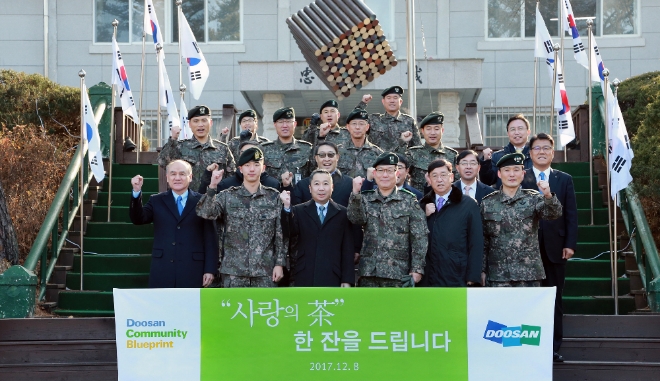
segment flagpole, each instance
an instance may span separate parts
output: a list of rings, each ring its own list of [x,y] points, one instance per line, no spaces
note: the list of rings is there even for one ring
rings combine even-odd
[[[555,99],[557,87],[557,67],[558,53],[560,45],[556,43],[553,46],[554,56],[553,79],[552,88],[551,111],[550,122],[550,136],[552,136],[553,126],[554,122],[555,106]]]
[[[161,111],[160,96],[161,90],[160,85],[161,71],[161,67],[160,62],[162,58],[161,55],[162,46],[159,42],[156,46],[157,53],[158,69],[158,95],[157,110],[157,114],[158,144],[160,146],[162,146],[162,131]]]
[[[84,132],[86,129],[84,118],[84,108],[85,104],[84,100],[85,84],[85,78],[86,74],[84,70],[81,69],[78,73],[80,80],[81,102],[80,106],[81,108],[81,116],[80,147],[81,154],[80,157],[79,183],[80,189],[79,194],[80,232],[80,244],[79,248],[80,252],[80,290],[83,291],[83,262],[84,252],[83,247],[84,239],[83,235],[84,231],[84,173],[85,143]]]
[[[178,59],[179,65],[179,81],[180,85],[183,85],[182,78],[182,68],[181,41],[181,36],[180,32],[181,28],[181,18],[180,16],[182,12],[182,0],[176,0],[177,11],[178,29],[177,34],[178,32],[178,51],[179,55]]]
[[[564,43],[565,33],[564,26],[565,18],[564,13],[566,5],[562,4],[560,7],[560,19],[561,21],[559,29],[560,33],[560,39],[561,61],[561,65],[565,79],[564,53]],[[564,145],[563,149],[564,153],[564,162],[568,161],[567,160],[567,145]],[[559,131],[558,133],[558,139],[559,137]]]
[[[589,86],[588,93],[589,91],[589,100],[588,104],[589,110],[589,114],[588,118],[589,124],[589,169],[590,177],[589,175],[590,197],[590,225],[594,226],[594,207],[593,184],[593,156],[592,125],[592,114],[593,110],[592,91],[592,56],[591,51],[595,48],[592,46],[593,39],[592,34],[593,20],[589,19],[586,20],[590,45],[589,64],[589,78],[588,82]]]
[[[536,134],[537,102],[537,86],[538,64],[538,57],[534,57],[534,89],[533,112],[532,133],[534,135]],[[537,5],[538,7],[538,2]]]
[[[146,55],[145,48],[146,36],[146,32],[144,29],[144,24],[143,22],[142,45],[141,70],[140,81],[140,103],[138,115],[138,126],[140,138],[137,144],[136,157],[136,162],[139,163],[139,155],[141,150],[142,136],[142,117],[143,97],[144,77],[145,61]],[[144,11],[147,12],[146,8]]]
[[[116,86],[114,80],[111,89],[112,98],[111,101],[111,110],[110,133],[109,167],[108,176],[108,193],[107,216],[107,222],[111,222],[111,214],[112,192],[112,179],[113,163],[114,151],[115,129],[115,116]],[[113,30],[113,38],[116,39],[117,27],[119,23],[117,19],[112,22]],[[113,54],[117,54],[117,52],[113,52]],[[117,73],[113,73],[114,76]]]
[[[614,273],[618,280],[618,258],[617,219],[618,191],[616,192],[614,198],[614,203],[613,207],[614,213],[613,229],[614,235],[613,245],[614,249],[615,260],[613,263]],[[618,296],[619,294],[618,286],[618,282],[619,281],[614,282],[615,306],[615,315],[619,314]],[[620,82],[618,78],[615,78],[613,82],[614,88],[614,102],[617,102],[618,96],[618,89]],[[612,195],[608,195],[608,199],[610,199]]]
[[[613,254],[612,212],[610,191],[611,185],[611,178],[609,164],[609,115],[608,108],[609,70],[605,68],[602,73],[604,77],[604,109],[605,139],[605,162],[607,170],[607,185],[605,189],[607,193],[608,225],[609,238],[610,260],[610,266],[612,281],[611,290],[612,288],[612,295],[614,298],[614,303],[615,315],[618,311],[618,301],[614,294],[615,288],[615,284],[617,281],[617,275],[614,271],[614,266],[613,262],[617,260],[614,252]]]

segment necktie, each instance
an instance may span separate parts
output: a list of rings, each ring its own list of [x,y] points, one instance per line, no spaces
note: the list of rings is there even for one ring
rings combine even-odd
[[[540,181],[544,181],[545,179],[545,173],[543,172],[542,171],[539,175],[539,179]],[[543,193],[543,192],[540,187],[539,190],[539,192]]]
[[[325,208],[325,206],[319,206],[319,218],[322,225],[324,222],[325,212],[324,214]]]
[[[471,186],[465,186],[464,189],[464,194],[469,196],[470,194]]]
[[[179,195],[177,198],[177,205],[178,211],[181,216],[182,213],[184,208],[182,202],[182,196]]]
[[[443,207],[445,200],[444,198],[440,197],[437,202],[437,211],[441,210],[442,206]]]

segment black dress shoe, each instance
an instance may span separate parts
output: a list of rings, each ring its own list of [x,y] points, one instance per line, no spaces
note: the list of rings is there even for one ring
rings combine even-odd
[[[564,357],[556,352],[554,352],[553,355],[553,362],[560,363],[564,362]]]

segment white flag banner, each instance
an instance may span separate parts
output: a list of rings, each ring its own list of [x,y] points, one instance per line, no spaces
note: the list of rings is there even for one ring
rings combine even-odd
[[[179,22],[180,34],[180,41],[182,58],[187,62],[189,75],[189,87],[192,95],[196,101],[200,97],[206,82],[209,76],[209,69],[203,54],[198,45],[191,29],[184,15],[180,12]]]
[[[173,92],[172,91],[169,79],[164,62],[164,55],[161,54],[159,58],[160,74],[159,78],[160,96],[159,95],[161,107],[166,107],[168,116],[167,121],[167,125],[170,130],[174,126],[180,126],[180,118],[176,106]]]
[[[112,42],[113,46],[113,65],[112,84],[116,85],[120,98],[122,108],[124,115],[131,116],[134,122],[139,124],[137,113],[125,66],[116,39],[113,34]]]
[[[83,116],[83,120],[85,127],[81,132],[83,135],[83,139],[88,143],[88,154],[90,166],[93,174],[98,183],[102,182],[105,176],[105,171],[103,167],[103,160],[101,150],[100,137],[94,116],[93,110],[89,99],[86,86],[83,84],[83,101],[84,105]]]
[[[632,161],[634,154],[631,147],[629,138],[620,108],[616,99],[614,99],[614,113],[609,115],[610,120],[609,139],[609,161],[611,185],[611,196],[614,200],[616,194],[621,190],[625,189],[633,180],[630,172]]]
[[[145,0],[144,9],[144,22],[143,27],[145,32],[153,37],[154,46],[156,46],[159,42],[163,47],[164,45],[163,39],[152,0]]]
[[[563,0],[563,12],[565,16],[562,23],[563,25],[564,31],[571,33],[573,44],[574,57],[578,63],[587,69],[589,68],[589,63],[587,55],[576,25],[575,19],[571,4],[569,0]]]
[[[544,58],[546,63],[550,77],[551,83],[554,79],[554,107],[557,112],[557,129],[561,148],[575,139],[575,132],[569,103],[565,86],[562,66],[560,61],[555,64],[554,44],[537,5],[536,14],[536,34],[535,57]],[[554,70],[556,66],[556,81]]]
[[[185,103],[183,97],[181,97],[180,105],[181,123],[181,132],[178,140],[191,139],[193,136],[192,132],[189,126],[188,111]]]

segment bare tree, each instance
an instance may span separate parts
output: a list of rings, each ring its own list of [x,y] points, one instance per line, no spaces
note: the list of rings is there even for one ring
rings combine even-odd
[[[13,264],[18,264],[19,255],[17,238],[13,226],[11,218],[9,214],[3,188],[0,181],[0,260],[3,259]]]

